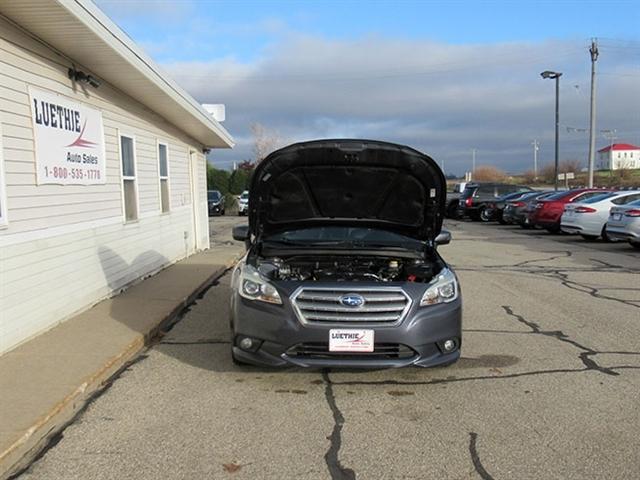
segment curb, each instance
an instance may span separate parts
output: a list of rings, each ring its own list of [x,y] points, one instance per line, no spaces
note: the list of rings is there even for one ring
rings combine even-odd
[[[88,377],[71,393],[54,406],[51,410],[38,418],[30,428],[16,441],[0,454],[0,480],[15,478],[28,469],[32,462],[40,456],[64,429],[72,423],[75,419],[97,395],[124,371],[128,366],[159,333],[165,326],[174,322],[184,309],[192,303],[241,258],[243,254],[237,254],[223,266],[215,271],[169,313],[147,332],[141,333],[118,354],[105,363],[98,371]]]

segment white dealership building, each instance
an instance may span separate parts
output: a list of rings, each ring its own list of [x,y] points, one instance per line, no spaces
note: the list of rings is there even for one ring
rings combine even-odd
[[[165,75],[143,51],[89,0],[0,0],[0,354],[169,264],[209,247],[206,189],[206,152],[211,148],[231,148],[234,142],[226,130],[178,85]]]

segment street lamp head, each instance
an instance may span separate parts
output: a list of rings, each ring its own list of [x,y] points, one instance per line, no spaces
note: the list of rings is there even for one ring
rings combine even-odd
[[[545,71],[540,74],[543,79],[554,79],[558,78],[563,75],[562,74],[561,72],[557,72],[546,70],[548,71]]]

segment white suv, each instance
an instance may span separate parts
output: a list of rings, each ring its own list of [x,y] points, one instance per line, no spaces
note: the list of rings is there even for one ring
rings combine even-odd
[[[245,190],[240,196],[238,200],[238,212],[239,216],[246,215],[248,211],[248,206],[249,192]]]

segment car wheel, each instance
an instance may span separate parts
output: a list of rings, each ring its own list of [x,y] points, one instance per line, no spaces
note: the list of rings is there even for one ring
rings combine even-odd
[[[479,216],[480,220],[485,223],[489,222],[491,221],[491,217],[488,211],[484,208],[483,207],[480,211]]]
[[[610,242],[612,241],[610,237],[608,235],[606,231],[606,225],[605,223],[601,232],[601,237],[604,242]]]
[[[221,213],[222,216],[226,215],[225,214],[225,210],[222,210]]]
[[[584,234],[580,234],[580,235],[584,240],[589,241],[596,241],[598,237],[599,236]]]
[[[638,250],[640,250],[640,243],[629,242],[632,247]]]
[[[503,218],[499,218],[498,221],[499,224],[502,225],[506,225],[510,222],[508,222]]]
[[[546,229],[549,233],[556,234],[560,233],[560,227],[558,226],[554,226],[550,227],[547,227]]]

